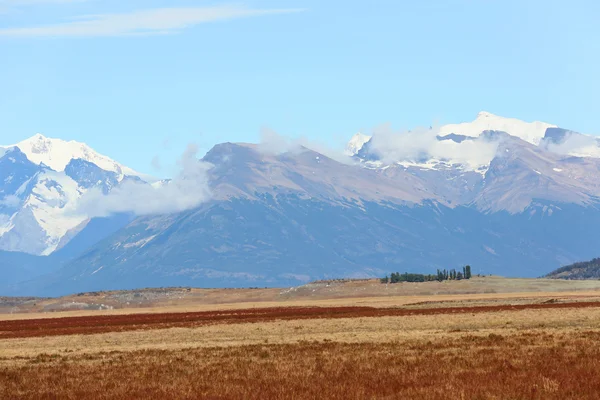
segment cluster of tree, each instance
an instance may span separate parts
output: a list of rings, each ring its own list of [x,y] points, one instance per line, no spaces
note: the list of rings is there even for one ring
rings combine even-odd
[[[455,269],[447,270],[437,270],[437,274],[422,274],[408,273],[406,272],[403,274],[396,272],[381,279],[382,283],[414,282],[440,281],[449,280],[455,280],[470,279],[472,276],[471,267],[468,265],[463,268],[462,272]]]

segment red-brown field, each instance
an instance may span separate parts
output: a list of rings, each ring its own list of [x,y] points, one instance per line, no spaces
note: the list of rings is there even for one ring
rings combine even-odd
[[[549,303],[483,306],[473,307],[449,307],[416,309],[360,307],[287,307],[180,313],[118,315],[53,318],[0,321],[0,339],[27,337],[39,337],[128,331],[162,329],[178,327],[192,328],[206,325],[254,323],[285,320],[353,318],[396,316],[407,316],[469,313],[473,314],[506,311],[554,309],[600,308],[600,302],[574,302],[572,303]]]
[[[256,345],[220,348],[115,352],[73,356],[68,355],[52,356],[43,354],[0,369],[0,398],[72,399],[195,398],[229,399],[365,399],[375,398],[422,399],[597,399],[600,392],[600,334],[596,332],[579,332],[572,334],[545,333],[491,334],[482,337],[465,335],[451,339],[403,341],[384,343],[363,343],[305,342],[283,345]]]

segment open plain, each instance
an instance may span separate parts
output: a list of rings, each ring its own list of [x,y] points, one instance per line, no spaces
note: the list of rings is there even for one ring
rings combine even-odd
[[[143,291],[82,294],[59,299],[3,299],[13,307],[0,317],[0,398],[92,398],[115,399],[144,398],[252,398],[343,399],[382,398],[457,399],[596,399],[600,389],[600,282],[512,279],[481,277],[466,281],[385,285],[373,280],[320,282],[289,289],[150,289]],[[77,302],[78,308],[59,306]],[[98,304],[104,307],[88,307],[83,304]]]

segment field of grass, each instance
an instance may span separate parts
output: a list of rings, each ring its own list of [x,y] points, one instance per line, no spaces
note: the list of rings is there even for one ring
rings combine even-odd
[[[377,280],[359,280],[316,282],[290,288],[218,289],[182,288],[148,289],[128,291],[113,291],[76,294],[59,298],[36,299],[32,298],[0,298],[0,319],[43,318],[67,315],[75,316],[104,314],[109,315],[139,313],[185,312],[284,306],[359,306],[391,307],[416,303],[456,301],[463,299],[470,301],[497,299],[568,297],[600,297],[600,281],[571,281],[551,279],[530,279],[492,277],[475,277],[470,280],[414,283],[382,284]],[[36,314],[31,316],[22,314]]]
[[[86,311],[75,317],[72,313],[23,314],[17,318],[0,320],[0,398],[129,399],[133,398],[216,399],[372,399],[598,399],[600,385],[600,292],[563,288],[560,292],[494,293],[388,296],[232,303],[223,305],[172,307],[130,310]]]
[[[143,350],[75,355],[41,355],[17,360],[10,367],[0,367],[0,398],[36,398],[109,399],[153,398],[320,399],[408,398],[426,399],[596,399],[600,389],[600,333],[588,331],[566,333],[527,332],[478,336],[466,334],[431,340],[408,340],[379,343],[341,343],[333,341],[303,341],[293,344],[262,344],[228,347],[197,348],[172,350]]]

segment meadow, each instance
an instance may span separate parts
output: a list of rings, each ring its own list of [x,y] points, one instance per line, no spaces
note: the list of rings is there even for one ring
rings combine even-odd
[[[0,398],[62,399],[199,398],[224,399],[372,399],[596,399],[600,388],[600,293],[586,287],[571,291],[526,293],[395,296],[380,298],[313,299],[307,304],[283,302],[246,303],[192,307],[189,303],[181,310],[166,307],[163,313],[159,308],[105,311],[73,313],[28,314],[0,320]]]

